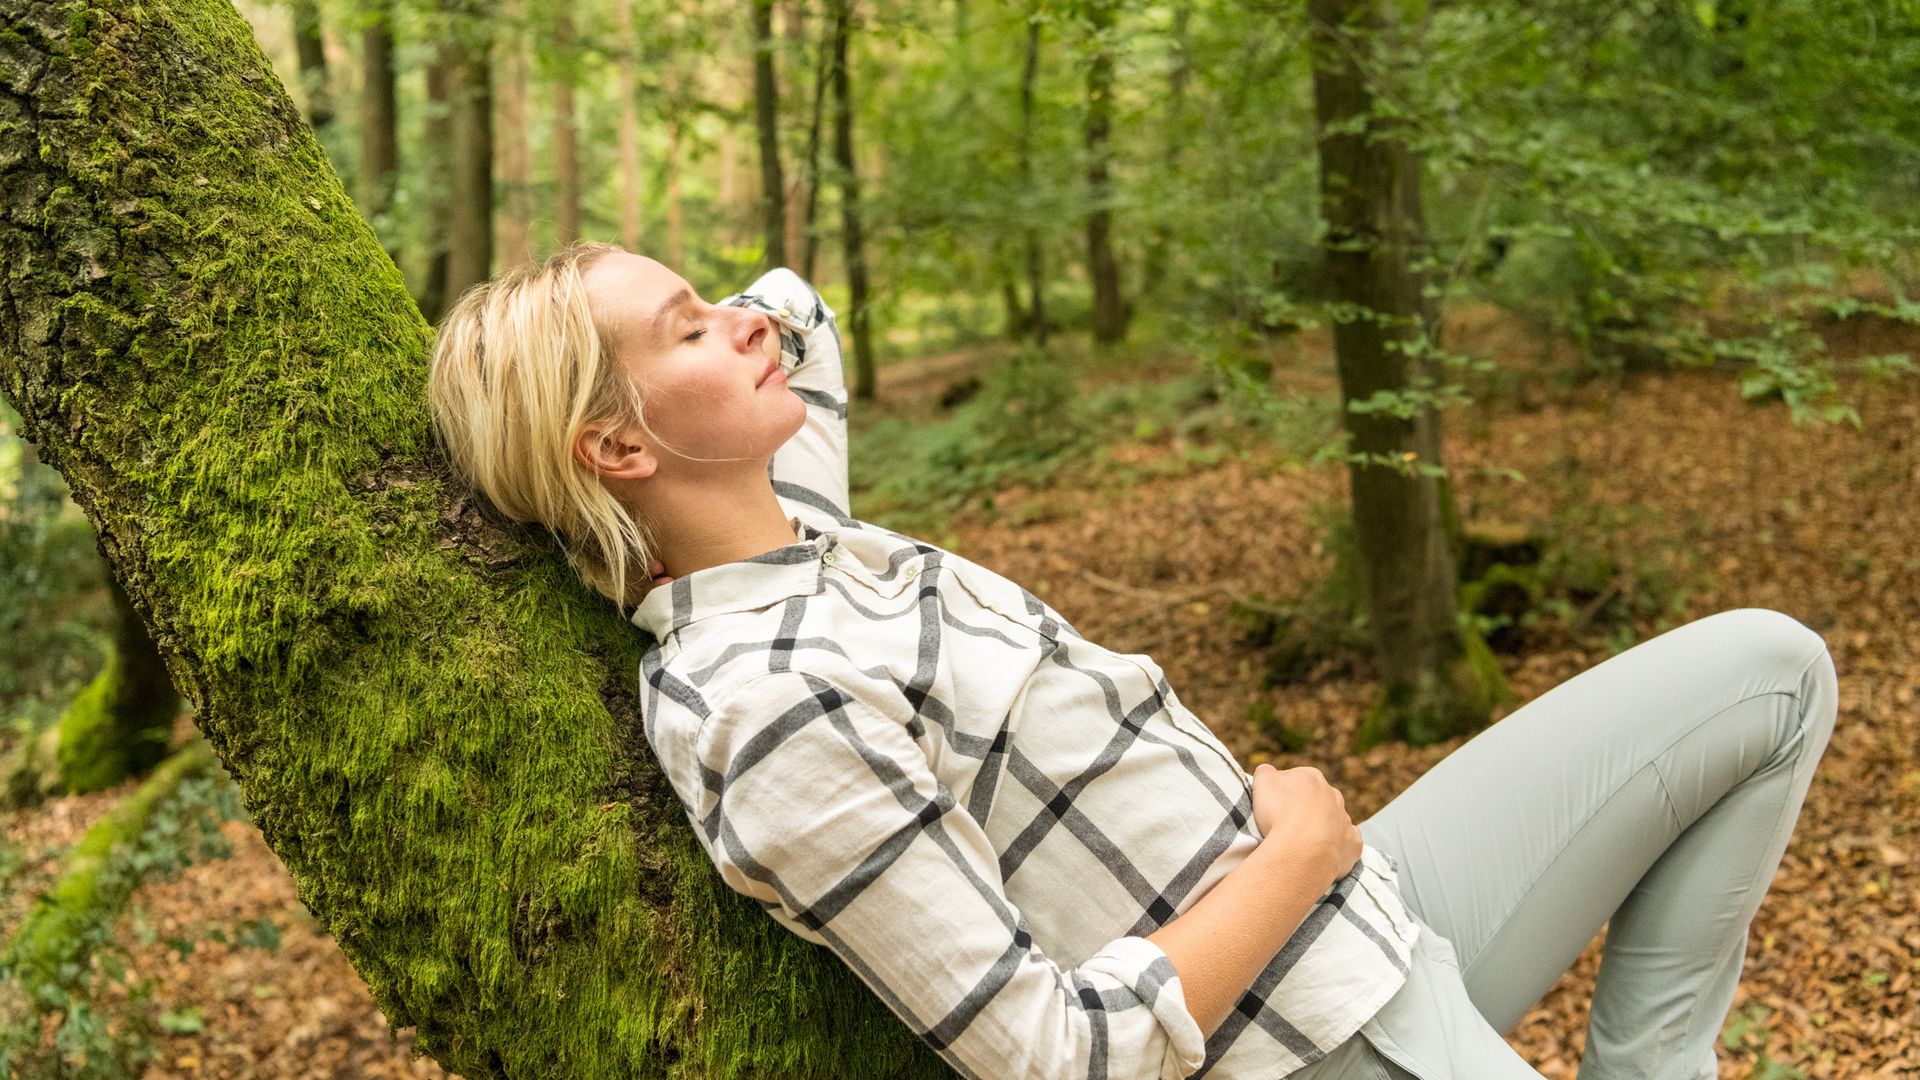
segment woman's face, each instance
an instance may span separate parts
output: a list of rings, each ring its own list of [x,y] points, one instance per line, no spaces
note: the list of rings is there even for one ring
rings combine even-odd
[[[620,251],[600,257],[589,266],[585,278],[589,302],[604,342],[641,392],[647,424],[664,445],[657,445],[635,424],[630,431],[657,458],[656,469],[684,474],[712,467],[731,471],[755,463],[763,473],[767,461],[804,422],[806,404],[789,388],[778,366],[781,339],[768,315],[747,308],[715,306],[700,299],[682,277],[654,259]],[[697,458],[745,458],[708,467]]]

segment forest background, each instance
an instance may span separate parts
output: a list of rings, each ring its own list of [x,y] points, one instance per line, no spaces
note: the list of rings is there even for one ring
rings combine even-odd
[[[1896,1076],[1920,1067],[1916,673],[1920,406],[1912,383],[1920,155],[1920,5],[1626,0],[1525,3],[742,0],[700,5],[652,0],[304,0],[237,10],[428,323],[466,286],[584,236],[660,257],[714,299],[783,264],[818,284],[847,331],[856,514],[995,565],[1116,649],[1151,652],[1244,761],[1320,765],[1364,818],[1485,723],[1609,654],[1711,610],[1753,605],[1785,609],[1827,636],[1843,677],[1842,724],[1754,935],[1745,982],[1723,1035],[1722,1077]],[[350,965],[324,901],[310,909],[173,688],[172,637],[147,626],[158,599],[120,586],[96,550],[100,508],[80,508],[9,409],[0,412],[0,753],[9,805],[0,845],[0,922],[9,979],[0,997],[0,1068],[26,1076],[437,1075],[442,1066],[389,1039],[381,1005],[410,986]],[[1547,1077],[1574,1076],[1599,940],[1511,1038]],[[698,1033],[656,1068],[681,1074],[832,1075],[830,1050]],[[480,1013],[450,1023],[512,1064],[553,1049]],[[496,1071],[440,1030],[420,1047],[468,1076]],[[30,34],[28,4],[7,4],[10,43]],[[867,1051],[907,1072],[926,1064],[885,1048]]]

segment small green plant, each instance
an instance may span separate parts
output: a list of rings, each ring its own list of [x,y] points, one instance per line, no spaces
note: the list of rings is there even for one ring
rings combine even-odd
[[[1765,1049],[1769,1030],[1765,1023],[1771,1017],[1773,1009],[1758,1003],[1748,1003],[1731,1014],[1721,1034],[1722,1045],[1730,1049],[1747,1051],[1755,1055],[1755,1065],[1751,1074],[1752,1080],[1807,1080],[1807,1074],[1801,1070],[1771,1059]]]

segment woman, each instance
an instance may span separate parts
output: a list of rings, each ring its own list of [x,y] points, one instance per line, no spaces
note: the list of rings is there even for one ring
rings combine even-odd
[[[834,315],[806,282],[781,269],[714,305],[664,265],[608,245],[582,244],[467,292],[442,324],[430,385],[439,429],[457,467],[509,516],[547,524],[590,585],[626,606],[655,641],[642,658],[645,733],[722,878],[799,935],[832,948],[901,1019],[966,1077],[1407,1077],[1478,1080],[1539,1076],[1501,1038],[1610,920],[1581,1079],[1716,1077],[1714,1044],[1742,968],[1747,929],[1783,852],[1836,715],[1836,675],[1820,637],[1786,615],[1755,608],[1724,612],[1663,634],[1572,679],[1468,741],[1375,816],[1355,827],[1338,792],[1313,768],[1243,770],[1146,656],[1102,649],[1031,592],[951,551],[851,518],[846,471],[846,398]]]

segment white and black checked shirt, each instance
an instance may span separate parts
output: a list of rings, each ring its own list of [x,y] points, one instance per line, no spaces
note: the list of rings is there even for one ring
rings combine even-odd
[[[1211,1038],[1194,1023],[1167,954],[1144,937],[1179,915],[1257,847],[1249,777],[1145,654],[1118,654],[1083,638],[1051,607],[1009,579],[938,546],[853,519],[848,512],[846,398],[834,315],[801,277],[781,268],[728,300],[776,314],[791,388],[808,404],[807,424],[773,458],[769,474],[796,531],[796,543],[745,560],[697,570],[647,594],[631,618],[657,639],[641,662],[645,733],[722,878],[804,939],[829,946],[892,1010],[963,1075],[981,1079],[1211,1076],[1273,1080],[1312,1062],[1355,1033],[1404,982],[1418,928],[1399,899],[1393,862],[1370,844],[1352,872],[1333,885]]]

